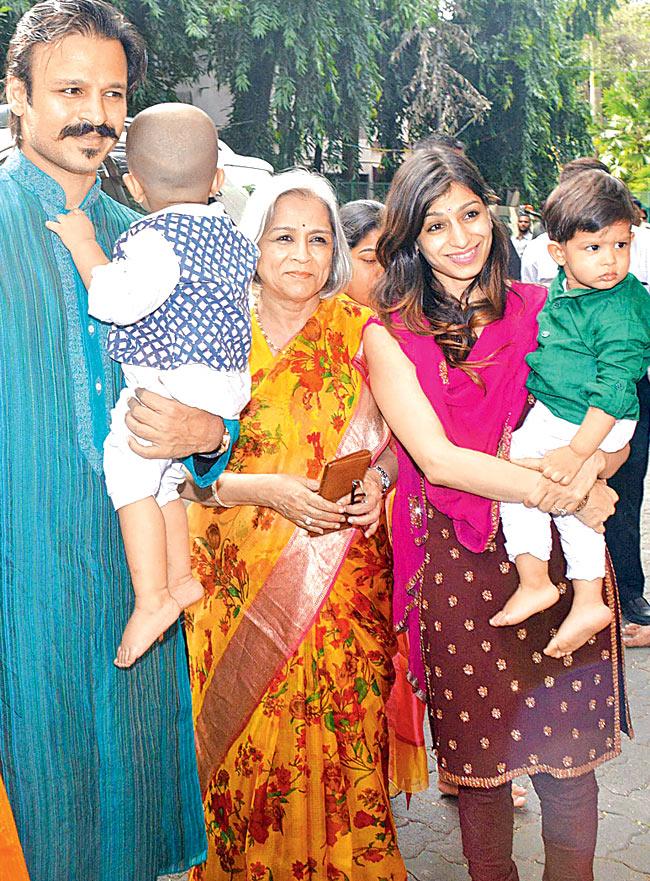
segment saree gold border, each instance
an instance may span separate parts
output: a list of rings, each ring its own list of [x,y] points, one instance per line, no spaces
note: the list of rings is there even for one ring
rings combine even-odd
[[[312,537],[304,530],[296,528],[266,581],[249,608],[217,665],[196,723],[196,741],[200,784],[204,794],[212,776],[236,739],[240,735],[275,674],[299,646],[326,598],[354,538],[354,529]],[[385,448],[389,439],[389,432],[367,386],[363,382],[356,409],[340,442],[337,457],[365,448],[371,449],[374,458]]]

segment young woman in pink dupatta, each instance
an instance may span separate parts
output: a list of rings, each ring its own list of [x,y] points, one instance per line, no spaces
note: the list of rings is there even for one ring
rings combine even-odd
[[[568,488],[549,483],[536,470],[508,462],[509,439],[527,405],[525,356],[536,346],[537,316],[546,296],[544,288],[507,281],[507,240],[489,213],[490,192],[475,166],[464,157],[431,149],[416,152],[398,171],[388,197],[386,223],[377,249],[386,271],[374,292],[382,324],[371,321],[363,336],[374,396],[398,441],[399,475],[393,522],[396,577],[395,618],[410,635],[410,679],[426,695],[441,778],[459,786],[459,809],[464,851],[473,881],[516,881],[518,874],[512,858],[513,809],[509,781],[528,773],[541,800],[546,861],[544,881],[591,881],[597,826],[597,789],[593,768],[620,753],[620,732],[628,729],[618,625],[612,625],[571,656],[553,660],[541,652],[571,602],[571,585],[564,578],[563,561],[556,548],[550,571],[563,596],[557,605],[516,627],[492,628],[488,620],[516,588],[517,575],[504,550],[498,515],[498,501],[522,501],[545,510],[582,508],[579,517],[601,532],[617,497],[601,480],[617,468],[626,454],[595,454]],[[612,575],[604,583],[605,600],[616,610]]]

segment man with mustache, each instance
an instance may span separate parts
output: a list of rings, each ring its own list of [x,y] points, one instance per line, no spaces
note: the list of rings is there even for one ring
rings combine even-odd
[[[115,646],[130,612],[131,592],[118,525],[102,481],[102,443],[108,431],[108,415],[119,389],[119,375],[104,350],[105,328],[87,315],[87,293],[67,250],[44,222],[80,206],[94,222],[99,242],[109,255],[115,239],[131,224],[134,214],[102,193],[95,172],[123,129],[127,98],[145,76],[146,52],[139,34],[112,6],[99,0],[41,0],[20,21],[9,46],[6,89],[17,149],[0,170],[0,462],[6,482],[0,497],[0,764],[32,881],[153,881],[160,873],[180,871],[204,859],[205,838],[194,751],[185,654],[177,626],[130,670],[118,670],[112,663]],[[178,457],[220,446],[221,420],[152,395],[133,409],[130,425],[140,437],[156,442],[148,454]]]

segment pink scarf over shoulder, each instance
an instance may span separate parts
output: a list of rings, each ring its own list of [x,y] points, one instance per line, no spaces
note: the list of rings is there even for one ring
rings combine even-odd
[[[514,282],[509,291],[503,317],[484,328],[471,353],[470,361],[483,363],[475,369],[485,383],[483,389],[461,370],[449,368],[441,349],[431,337],[419,335],[402,328],[396,329],[396,336],[403,351],[415,366],[419,382],[451,442],[458,446],[494,455],[508,456],[511,432],[518,422],[527,398],[526,380],[529,371],[524,359],[536,347],[538,314],[546,298],[546,288]],[[425,558],[426,505],[430,504],[451,519],[458,541],[470,551],[483,552],[498,528],[499,504],[473,494],[427,483],[403,446],[397,443],[399,475],[393,513],[393,535],[395,566],[394,619],[397,630],[408,630],[410,639],[410,673],[412,682],[421,691],[424,687],[423,667],[420,652],[419,618],[415,601],[423,575]]]

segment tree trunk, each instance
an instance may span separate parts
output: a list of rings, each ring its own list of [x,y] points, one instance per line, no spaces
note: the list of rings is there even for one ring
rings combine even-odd
[[[343,134],[344,142],[342,148],[342,176],[344,180],[352,181],[358,178],[360,157],[359,140],[360,121],[357,113],[351,118],[349,126]]]
[[[315,146],[313,164],[315,172],[322,173],[323,158],[323,154],[322,145],[319,144]]]
[[[240,153],[258,156],[272,162],[274,158],[273,141],[270,122],[270,102],[275,70],[275,54],[273,45],[263,45],[268,41],[260,41],[260,52],[257,63],[252,66],[250,72],[250,85],[247,91],[233,94],[233,106],[228,127],[223,131],[224,139],[233,150]]]

